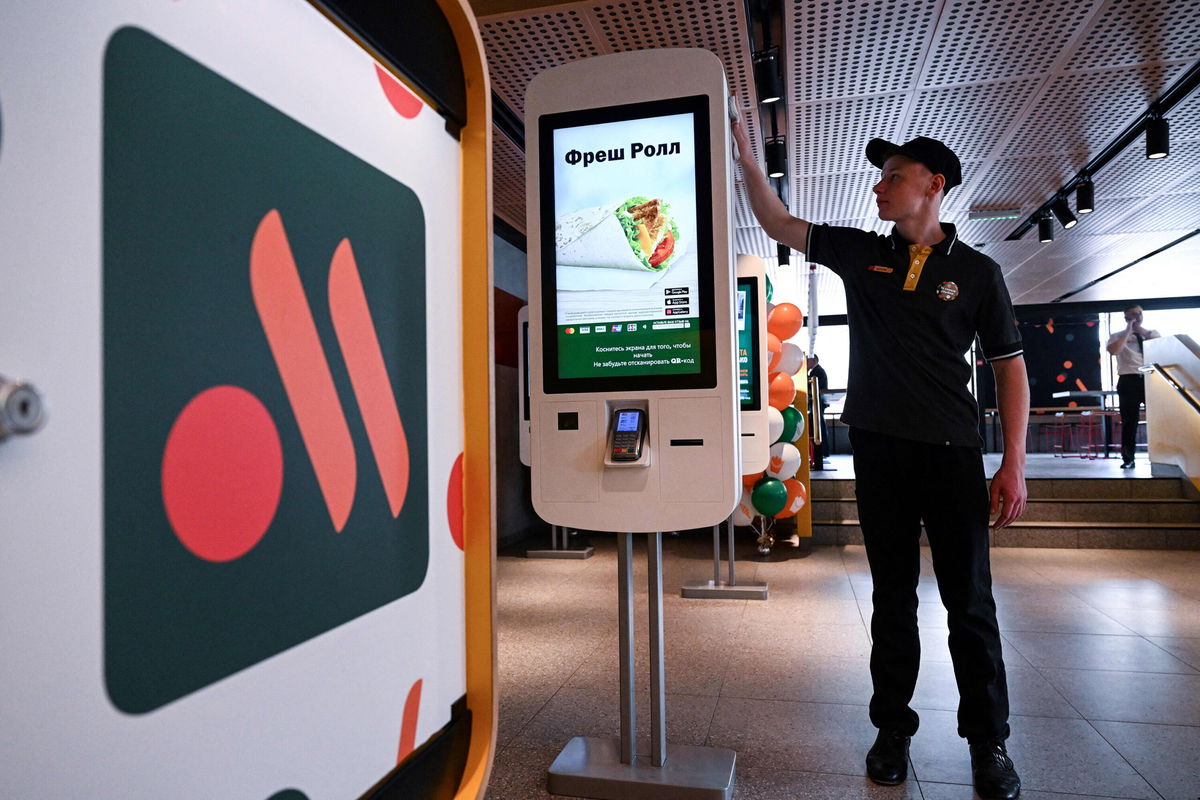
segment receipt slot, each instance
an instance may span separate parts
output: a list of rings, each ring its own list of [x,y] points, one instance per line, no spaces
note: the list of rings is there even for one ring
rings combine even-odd
[[[735,291],[731,215],[732,166],[726,80],[720,59],[696,48],[619,53],[570,63],[535,76],[526,93],[527,190],[529,231],[531,500],[539,516],[554,525],[618,532],[621,729],[620,742],[593,737],[573,737],[548,770],[548,789],[555,794],[612,799],[729,800],[736,756],[731,749],[666,745],[662,609],[662,531],[712,526],[729,517],[740,494],[741,461],[734,316]],[[637,754],[633,645],[632,539],[634,533],[648,533],[651,753]]]

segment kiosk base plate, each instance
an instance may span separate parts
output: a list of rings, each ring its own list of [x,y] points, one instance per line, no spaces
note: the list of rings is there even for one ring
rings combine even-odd
[[[584,548],[578,549],[531,549],[526,551],[526,558],[586,559],[594,555],[594,547],[589,545]]]
[[[731,800],[733,787],[736,752],[722,748],[667,744],[665,766],[655,767],[648,756],[636,756],[633,764],[621,764],[618,740],[588,737],[573,737],[548,770],[548,789],[551,794],[611,800]]]
[[[681,596],[685,598],[730,599],[751,599],[764,600],[768,599],[768,585],[763,582],[748,582],[743,584],[729,585],[725,583],[716,584],[710,581],[684,584],[681,589]]]

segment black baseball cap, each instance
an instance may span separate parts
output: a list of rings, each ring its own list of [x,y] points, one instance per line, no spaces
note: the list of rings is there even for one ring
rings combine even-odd
[[[919,136],[901,145],[897,145],[880,138],[872,138],[866,148],[866,156],[871,163],[881,169],[888,158],[894,155],[901,155],[923,164],[933,173],[943,175],[945,179],[944,193],[962,183],[961,164],[955,153],[942,142],[928,137]]]

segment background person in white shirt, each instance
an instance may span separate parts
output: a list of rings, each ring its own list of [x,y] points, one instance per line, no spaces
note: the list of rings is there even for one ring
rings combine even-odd
[[[1144,377],[1138,370],[1144,363],[1144,340],[1160,337],[1159,332],[1143,328],[1143,309],[1135,304],[1124,310],[1124,317],[1127,323],[1125,330],[1112,334],[1106,346],[1107,352],[1116,357],[1118,376],[1117,388],[1122,426],[1122,469],[1133,468],[1141,405],[1145,402],[1145,390]]]

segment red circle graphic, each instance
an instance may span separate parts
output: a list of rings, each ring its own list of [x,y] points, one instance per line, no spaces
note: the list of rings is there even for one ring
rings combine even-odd
[[[454,463],[449,478],[447,492],[447,512],[450,531],[455,544],[460,550],[464,549],[464,541],[463,520],[464,516],[463,499],[463,453],[460,453]]]
[[[252,393],[235,386],[216,386],[201,392],[184,407],[171,428],[164,450],[161,476],[163,501],[170,524],[181,543],[197,557],[214,562],[227,562],[245,555],[262,539],[274,516],[280,500],[283,478],[283,459],[279,433],[267,409]]]

